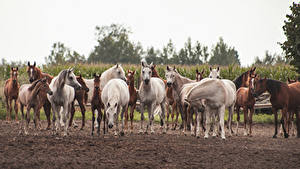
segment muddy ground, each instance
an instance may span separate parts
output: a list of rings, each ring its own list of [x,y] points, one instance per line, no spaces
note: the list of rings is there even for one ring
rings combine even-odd
[[[52,135],[50,131],[43,130],[38,132],[38,136],[34,136],[32,132],[27,136],[19,135],[19,124],[12,122],[0,121],[0,167],[3,168],[300,168],[300,139],[293,137],[286,139],[280,137],[276,139],[272,138],[274,128],[273,125],[254,124],[254,130],[253,137],[242,136],[242,129],[239,136],[227,137],[225,141],[218,138],[214,138],[204,139],[203,136],[198,139],[189,135],[185,136],[181,135],[178,130],[174,131],[169,130],[167,134],[163,135],[159,133],[158,124],[155,124],[156,128],[156,133],[152,135],[141,135],[137,134],[137,126],[140,125],[136,123],[134,133],[123,136],[115,137],[111,131],[108,135],[92,136],[90,134],[91,124],[89,120],[84,130],[79,130],[79,128],[71,128],[69,136],[65,137]],[[43,127],[46,127],[46,121],[43,121]],[[80,127],[80,121],[77,122]]]

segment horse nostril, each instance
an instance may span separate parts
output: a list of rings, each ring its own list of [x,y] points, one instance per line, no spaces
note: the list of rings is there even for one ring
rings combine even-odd
[[[95,89],[98,90],[99,88],[99,86],[96,86]]]
[[[144,80],[146,84],[148,84],[150,80],[148,79],[146,79]]]
[[[49,95],[53,95],[53,92],[51,91],[48,92]]]
[[[170,87],[172,83],[168,82],[167,81],[167,86]]]
[[[86,92],[89,92],[89,88],[86,88]]]
[[[110,124],[108,126],[110,129],[114,127],[112,126],[114,125]]]

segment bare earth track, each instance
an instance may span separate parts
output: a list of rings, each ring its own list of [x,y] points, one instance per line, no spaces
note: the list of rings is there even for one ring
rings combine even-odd
[[[240,136],[229,137],[224,141],[219,138],[210,138],[206,140],[202,137],[198,139],[194,137],[180,135],[178,131],[170,131],[165,135],[160,134],[159,129],[156,127],[156,133],[152,135],[139,135],[136,133],[131,134],[127,133],[125,136],[115,137],[111,133],[107,135],[96,135],[92,137],[90,134],[91,123],[88,121],[84,130],[74,129],[70,129],[70,135],[67,137],[52,135],[50,131],[40,131],[38,136],[34,136],[32,130],[29,136],[19,135],[19,124],[12,122],[0,121],[0,168],[300,168],[300,139],[293,137],[285,139],[280,136],[276,139],[271,138],[273,131],[273,125],[266,125],[258,124],[254,125],[254,137],[248,137],[242,136],[242,130],[240,130]],[[43,120],[43,128],[47,125]],[[136,122],[135,132],[139,124]],[[80,121],[76,122],[80,125]],[[158,123],[154,125],[158,127]]]

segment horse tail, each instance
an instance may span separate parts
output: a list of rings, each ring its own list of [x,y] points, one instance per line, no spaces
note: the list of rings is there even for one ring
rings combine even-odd
[[[189,101],[186,97],[184,100],[184,105],[183,103],[184,107],[186,107],[190,106],[190,105]]]
[[[156,108],[154,110],[153,116],[155,116],[159,114],[161,114],[162,110],[160,105],[156,106]]]

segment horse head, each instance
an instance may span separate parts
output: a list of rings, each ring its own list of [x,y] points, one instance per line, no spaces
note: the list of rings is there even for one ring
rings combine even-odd
[[[252,89],[250,89],[254,92],[252,93],[254,97],[257,97],[267,90],[267,81],[266,77],[262,79],[257,77],[257,78],[254,79],[252,83],[253,83],[252,85]]]
[[[73,68],[69,68],[69,69],[64,70],[60,72],[58,80],[59,84],[61,87],[65,84],[66,84],[73,87],[77,90],[82,88],[81,86],[76,79],[76,77],[74,73],[73,72]]]
[[[134,79],[135,69],[134,71],[128,70],[127,77],[127,85],[134,84]]]
[[[13,83],[16,83],[18,78],[17,79],[18,73],[18,67],[14,68],[13,66],[11,69],[11,76]]]
[[[122,64],[116,64],[114,67],[113,71],[111,73],[112,78],[118,78],[124,80],[126,83],[126,78],[125,73],[121,65]]]
[[[76,77],[77,82],[78,81],[84,91],[85,90],[87,92],[89,92],[89,89],[86,84],[83,78],[82,77],[81,73],[80,75]]]
[[[41,91],[49,94],[50,95],[54,94],[53,93],[49,87],[49,83],[48,85],[46,77],[42,79],[38,84],[40,88],[38,89]]]
[[[108,122],[108,126],[109,128],[113,128],[114,123],[114,119],[117,119],[116,115],[117,117],[118,101],[116,100],[111,99],[113,100],[109,100],[106,106],[106,115]]]
[[[149,65],[143,62],[140,64],[142,65],[142,69],[141,74],[143,82],[147,85],[149,84],[150,80],[150,79],[152,76],[152,70],[151,68],[153,64],[152,63]]]
[[[94,87],[96,91],[97,89],[97,92],[100,88],[100,79],[101,75],[102,74],[98,75],[95,73],[93,74],[94,78]]]
[[[31,83],[36,80],[39,79],[36,65],[36,64],[35,60],[33,65],[30,65],[30,62],[28,61],[27,71],[29,78],[30,83]]]
[[[293,80],[288,77],[288,79],[287,83],[290,84],[298,82],[298,80]]]
[[[203,78],[204,73],[204,69],[201,71],[203,72],[199,72],[197,68],[196,70],[196,81],[201,81]]]
[[[215,68],[210,67],[210,73],[208,77],[211,78],[215,78],[220,79],[221,78],[220,75],[220,68],[219,67]]]
[[[175,82],[175,78],[176,74],[178,74],[176,69],[175,66],[172,68],[168,66],[167,67],[166,73],[165,75],[167,82],[167,86],[170,87],[171,87],[171,85]]]

